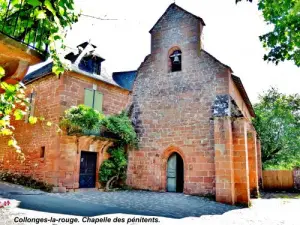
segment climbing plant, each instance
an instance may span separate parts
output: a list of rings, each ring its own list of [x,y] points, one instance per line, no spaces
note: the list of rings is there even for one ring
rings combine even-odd
[[[123,184],[126,178],[127,160],[127,155],[126,153],[123,145],[117,145],[114,147],[112,147],[108,149],[108,153],[110,154],[110,158],[104,161],[100,167],[99,178],[100,183],[104,186],[106,190],[110,190],[113,187],[118,185]]]
[[[113,147],[112,147],[107,151],[110,155],[109,159],[105,160],[102,164],[100,168],[99,176],[99,180],[102,185],[105,185],[105,189],[108,190],[120,184],[123,184],[126,178],[127,160],[127,156],[125,148],[128,146],[132,146],[137,147],[137,136],[131,121],[130,120],[126,111],[123,111],[122,113],[115,115],[110,116],[104,119],[101,123],[104,131],[104,135],[108,135],[113,137],[118,140]]]
[[[131,121],[128,116],[128,114],[125,110],[121,113],[116,115],[112,115],[105,118],[101,121],[102,129],[104,136],[115,138],[120,141],[120,145],[129,145],[136,146],[137,144],[137,136]]]

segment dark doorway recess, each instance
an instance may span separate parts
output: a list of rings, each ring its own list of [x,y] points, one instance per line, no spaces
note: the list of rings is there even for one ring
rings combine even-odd
[[[183,192],[184,182],[184,168],[183,161],[181,157],[178,153],[173,153],[169,158],[167,164],[167,191],[170,192]]]
[[[95,188],[96,176],[96,169],[97,157],[97,153],[93,152],[86,152],[82,151],[81,153],[80,162],[80,167],[79,186],[81,188]]]

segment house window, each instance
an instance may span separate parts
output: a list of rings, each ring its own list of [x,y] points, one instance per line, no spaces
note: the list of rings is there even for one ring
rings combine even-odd
[[[40,158],[44,158],[45,156],[45,146],[42,146],[40,150]]]
[[[25,122],[27,123],[29,122],[29,118],[34,116],[35,101],[36,93],[36,92],[32,92],[32,94],[31,92],[28,98],[29,98],[29,106],[27,114],[25,118]]]
[[[84,103],[85,105],[90,107],[100,112],[102,112],[102,106],[103,98],[103,94],[95,90],[85,89]]]
[[[180,50],[175,50],[175,52],[174,50],[170,56],[169,56],[171,61],[170,63],[171,69],[170,67],[171,72],[175,72],[183,70],[182,69],[182,54]]]

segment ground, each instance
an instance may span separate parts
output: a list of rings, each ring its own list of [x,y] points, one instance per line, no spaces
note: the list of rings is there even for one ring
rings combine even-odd
[[[15,216],[22,217],[33,217],[77,218],[79,222],[83,221],[81,216],[96,216],[104,218],[106,216],[112,218],[120,217],[126,219],[136,217],[152,218],[154,216],[158,217],[160,224],[169,224],[172,220],[172,224],[191,224],[237,224],[235,225],[262,224],[278,225],[287,224],[299,224],[297,217],[300,206],[299,194],[277,193],[263,193],[263,198],[252,200],[252,208],[246,208],[236,207],[215,202],[206,198],[174,193],[163,193],[140,191],[101,192],[95,191],[68,193],[60,194],[46,193],[41,191],[24,188],[20,186],[4,183],[0,183],[0,201],[4,199],[11,199],[12,205],[0,210],[0,221],[5,221],[5,225],[17,224],[13,222]],[[136,223],[127,223],[130,224],[138,224]]]

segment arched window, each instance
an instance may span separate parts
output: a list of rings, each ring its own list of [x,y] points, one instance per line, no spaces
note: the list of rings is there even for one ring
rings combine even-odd
[[[174,72],[181,71],[182,69],[182,53],[180,49],[176,48],[176,50],[171,51],[171,54],[169,55],[170,61],[170,72]]]

